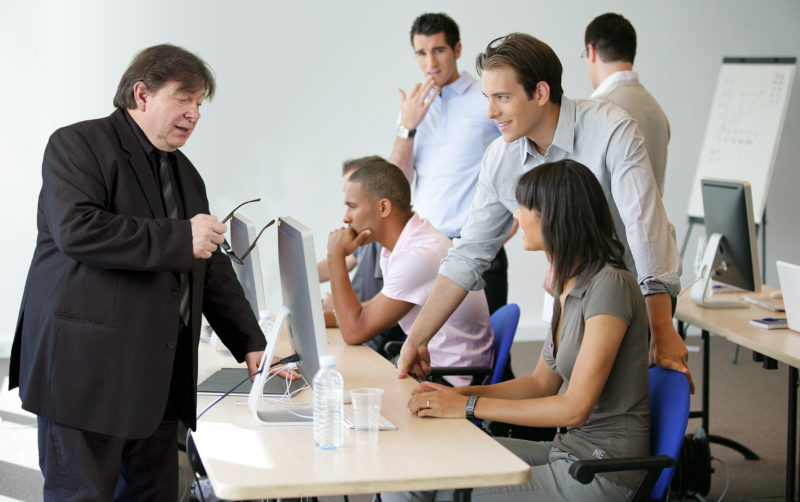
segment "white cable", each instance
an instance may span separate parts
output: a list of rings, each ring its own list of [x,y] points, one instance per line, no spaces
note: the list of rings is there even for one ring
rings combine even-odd
[[[730,484],[730,473],[728,469],[726,464],[721,460],[715,457],[711,457],[710,460],[712,462],[717,461],[725,470],[725,482],[723,490],[719,497],[713,502],[721,502],[726,494],[729,488]],[[701,502],[708,502],[703,496],[698,493],[694,493],[689,496]]]
[[[711,462],[715,461],[719,463],[725,470],[725,483],[723,491],[719,497],[716,502],[721,502],[726,494],[729,488],[730,480],[730,474],[726,464],[721,460],[715,457],[711,457]]]
[[[684,293],[696,283],[702,279],[704,279],[703,278],[702,274],[701,276],[697,277],[692,281],[682,288],[679,294],[678,293],[678,297],[682,296]]]

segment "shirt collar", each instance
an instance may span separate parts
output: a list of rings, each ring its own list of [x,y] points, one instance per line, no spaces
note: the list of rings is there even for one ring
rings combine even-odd
[[[575,102],[571,100],[562,94],[559,116],[556,130],[550,148],[556,147],[568,153],[572,153],[573,149],[575,132],[576,112]],[[525,137],[521,138],[523,146],[521,150],[522,156],[522,163],[524,163],[529,155],[539,158],[543,156],[536,151],[532,141]]]
[[[579,298],[583,297],[590,284],[592,278],[598,273],[606,267],[611,266],[606,264],[598,270],[583,270],[577,277],[574,287],[567,295]]]
[[[451,89],[460,94],[463,94],[474,80],[466,71],[460,73],[460,75],[458,79],[447,87],[451,88]]]
[[[412,227],[416,227],[421,220],[418,214],[414,211],[409,219],[404,226],[395,243],[393,250],[390,251],[388,248],[382,247],[381,256],[388,259],[394,251],[403,246],[408,237],[412,231]]]
[[[395,244],[394,249],[398,249],[398,246],[402,246],[409,235],[412,231],[411,229],[419,224],[420,218],[416,212],[413,212],[411,217],[406,223],[397,240]]]
[[[443,87],[441,91],[442,95],[450,94],[451,92],[457,94],[464,94],[468,89],[470,85],[474,80],[468,72],[465,71],[460,73],[460,75],[458,79],[452,83]]]
[[[616,83],[627,81],[639,81],[638,73],[634,71],[617,71],[606,78],[593,92],[590,97],[593,98],[605,92]]]
[[[144,133],[140,127],[135,121],[127,110],[125,110],[125,116],[133,132],[148,158],[150,158],[156,150],[156,149],[149,140]]]

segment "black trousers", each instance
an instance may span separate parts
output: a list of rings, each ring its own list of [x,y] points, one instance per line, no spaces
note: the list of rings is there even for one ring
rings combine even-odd
[[[489,308],[490,314],[492,314],[501,307],[507,304],[508,288],[508,282],[507,271],[508,265],[507,256],[505,250],[501,247],[500,251],[492,261],[489,268],[485,271],[482,277],[487,282],[484,290]]]
[[[171,501],[178,498],[178,420],[193,413],[194,397],[186,394],[192,389],[191,370],[191,331],[181,323],[170,385],[169,397],[161,424],[151,436],[133,440],[95,433],[53,422],[42,417],[38,418],[39,466],[44,476],[43,501],[79,501],[93,500],[138,501],[142,500]]]
[[[131,440],[86,431],[58,424],[39,416],[38,421],[39,462],[44,478],[43,498],[44,502],[95,501],[107,501],[176,500],[178,496],[178,459],[176,439],[177,420],[164,420],[154,434],[146,438]]]

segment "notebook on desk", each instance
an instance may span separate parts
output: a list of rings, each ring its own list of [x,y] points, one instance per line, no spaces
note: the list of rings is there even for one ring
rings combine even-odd
[[[781,287],[786,315],[788,322],[788,327],[793,330],[800,332],[800,266],[782,261],[777,261],[777,266],[779,281]]]

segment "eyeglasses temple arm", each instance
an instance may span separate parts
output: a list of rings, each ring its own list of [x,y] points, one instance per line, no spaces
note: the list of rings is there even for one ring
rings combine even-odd
[[[252,200],[246,201],[240,204],[233,209],[225,218],[220,221],[220,223],[225,223],[232,218],[236,210],[237,210],[243,206],[250,203],[259,201],[262,199],[258,198]]]
[[[242,255],[239,259],[244,260],[252,250],[253,250],[264,231],[275,223],[275,219],[273,219],[264,226],[259,233],[256,238],[250,246]]]

